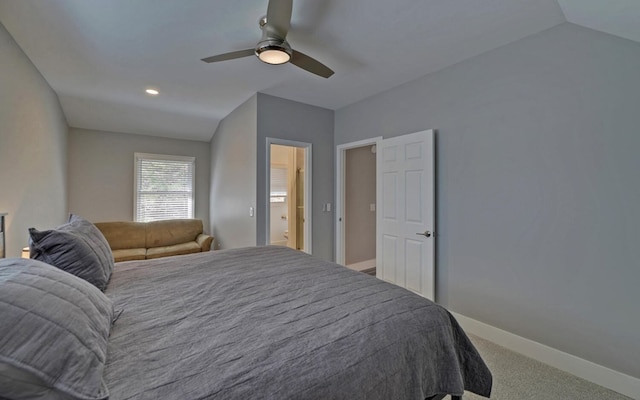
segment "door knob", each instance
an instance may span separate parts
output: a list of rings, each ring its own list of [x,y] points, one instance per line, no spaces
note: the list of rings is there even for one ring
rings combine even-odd
[[[417,235],[421,235],[426,237],[430,237],[432,236],[432,232],[431,232],[427,230],[428,231],[426,231],[422,233],[416,233]]]

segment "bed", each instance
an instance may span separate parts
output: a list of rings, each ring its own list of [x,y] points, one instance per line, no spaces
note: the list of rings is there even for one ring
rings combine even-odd
[[[105,293],[122,313],[111,330],[104,378],[112,399],[240,399],[259,398],[282,399],[440,399],[446,394],[460,397],[465,389],[487,397],[492,389],[490,372],[454,318],[443,308],[406,290],[377,279],[284,247],[268,246],[219,251],[154,260],[117,263]]]
[[[398,286],[288,248],[275,246],[242,248],[114,264],[107,240],[92,223],[72,214],[69,222],[49,231],[30,230],[31,259],[0,259],[0,397],[16,400],[46,400],[241,399],[425,399],[460,398],[466,389],[488,398],[491,391],[492,375],[459,325],[446,309]]]

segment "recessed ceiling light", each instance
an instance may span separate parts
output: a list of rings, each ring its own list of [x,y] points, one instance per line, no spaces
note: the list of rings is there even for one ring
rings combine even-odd
[[[146,89],[145,92],[150,95],[155,96],[159,95],[159,91],[155,89]]]

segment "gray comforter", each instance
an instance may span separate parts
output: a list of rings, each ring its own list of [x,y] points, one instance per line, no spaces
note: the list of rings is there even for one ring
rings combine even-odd
[[[487,397],[491,389],[491,374],[459,325],[444,308],[406,290],[364,274],[282,247],[258,247],[211,252],[151,260],[118,263],[106,293],[123,312],[111,330],[105,379],[113,400],[134,399],[411,399],[421,400],[444,393],[461,395],[465,389]]]

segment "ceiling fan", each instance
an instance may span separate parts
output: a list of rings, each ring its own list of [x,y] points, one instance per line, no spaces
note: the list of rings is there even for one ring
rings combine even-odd
[[[260,27],[262,31],[262,38],[254,48],[230,52],[209,57],[201,60],[208,63],[223,61],[255,55],[263,62],[276,65],[290,62],[300,68],[322,77],[329,78],[335,72],[323,64],[313,58],[293,49],[286,40],[286,36],[289,30],[292,11],[292,0],[269,0],[266,16],[262,17],[259,22]]]

